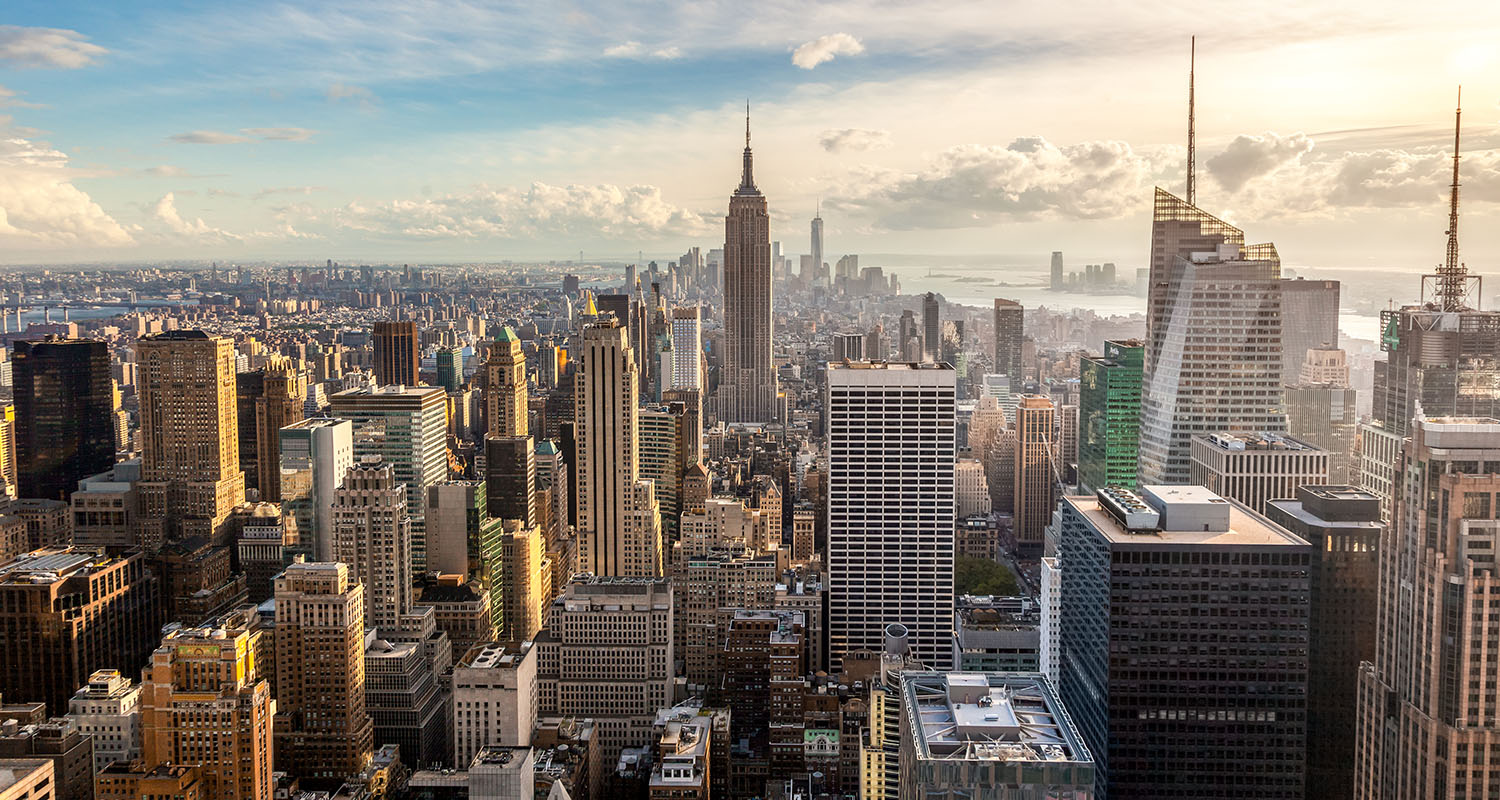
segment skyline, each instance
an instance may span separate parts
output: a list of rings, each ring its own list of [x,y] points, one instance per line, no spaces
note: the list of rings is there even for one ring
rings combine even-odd
[[[981,3],[937,12],[938,5],[858,3],[770,6],[743,30],[729,7],[656,3],[552,16],[530,8],[457,4],[279,4],[246,21],[229,8],[17,3],[0,34],[0,262],[28,264],[170,260],[488,261],[668,254],[721,237],[723,195],[733,189],[744,96],[751,99],[763,190],[772,197],[771,234],[790,254],[807,250],[807,224],[821,199],[830,256],[850,252],[946,254],[1074,252],[1144,267],[1151,186],[1181,193],[1185,158],[1188,36],[1197,33],[1198,196],[1202,207],[1280,243],[1289,266],[1426,270],[1441,259],[1454,86],[1465,84],[1463,259],[1482,274],[1500,246],[1500,76],[1500,10],[1460,3],[1471,24],[1460,33],[1377,9],[1235,10],[1232,31],[1195,31],[1163,9],[1095,8],[1093,14],[1026,8],[994,21]]]

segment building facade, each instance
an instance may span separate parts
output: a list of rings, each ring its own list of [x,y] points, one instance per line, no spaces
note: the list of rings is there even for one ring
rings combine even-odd
[[[16,341],[11,363],[15,411],[14,474],[20,497],[66,500],[81,479],[111,469],[116,458],[112,425],[114,407],[108,345],[103,341],[50,339],[38,342]]]
[[[1088,494],[1099,488],[1118,486],[1134,489],[1137,483],[1141,391],[1144,345],[1138,340],[1106,340],[1101,356],[1084,356],[1080,361],[1079,428],[1078,443],[1078,476],[1081,493]]]

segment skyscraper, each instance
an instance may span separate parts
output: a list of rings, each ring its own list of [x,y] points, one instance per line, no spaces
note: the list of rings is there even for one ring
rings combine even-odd
[[[1051,255],[1050,270],[1050,289],[1053,291],[1062,291],[1065,287],[1065,278],[1063,252],[1059,251],[1053,251]]]
[[[882,651],[886,626],[897,622],[910,632],[912,654],[923,663],[943,670],[952,665],[956,376],[951,367],[933,364],[857,362],[829,365],[827,374],[828,492],[829,647],[834,670],[852,650]]]
[[[225,522],[231,510],[244,502],[244,477],[239,465],[234,347],[231,339],[193,330],[175,330],[143,337],[138,342],[142,469],[139,491],[141,539],[149,545],[159,545],[170,537],[203,536],[222,546],[229,541]]]
[[[1306,798],[1352,798],[1356,768],[1355,749],[1358,715],[1357,688],[1361,662],[1375,661],[1378,617],[1368,611],[1379,607],[1379,552],[1382,529],[1378,497],[1350,486],[1299,486],[1294,499],[1279,499],[1268,502],[1266,517],[1312,544],[1309,646]]]
[[[390,465],[377,462],[368,462],[349,469],[342,487],[336,490],[332,511],[334,559],[350,567],[350,578],[364,585],[364,625],[386,635],[398,632],[412,605],[411,521],[407,511],[407,496]]]
[[[364,587],[351,576],[349,568],[343,563],[302,562],[291,564],[275,581],[276,624],[274,629],[276,682],[275,749],[277,769],[302,779],[306,783],[336,784],[364,769],[370,760],[373,741],[373,724],[366,710],[364,656]]]
[[[463,352],[461,348],[455,347],[440,347],[436,354],[436,370],[437,384],[450,394],[458,392],[463,385]]]
[[[824,226],[818,206],[810,225],[810,248],[811,274],[807,274],[804,268],[803,282],[809,286],[816,285],[826,286],[828,282],[824,269]],[[747,151],[748,149],[748,134],[747,136]]]
[[[1295,385],[1299,380],[1309,350],[1338,348],[1338,325],[1341,283],[1333,280],[1309,280],[1299,278],[1282,280],[1282,384]]]
[[[259,639],[270,634],[257,628],[254,614],[241,611],[196,627],[175,629],[165,635],[142,674],[141,708],[142,756],[146,770],[163,765],[197,765],[201,773],[203,796],[231,800],[271,800],[274,788],[272,769],[274,699],[262,672],[270,666],[256,660],[263,647]]]
[[[254,440],[257,451],[255,460],[258,472],[256,484],[262,501],[277,502],[281,500],[280,477],[280,429],[304,419],[303,409],[306,392],[306,375],[289,359],[279,358],[271,361],[264,369],[262,393],[255,398],[255,417]]]
[[[671,323],[672,374],[669,388],[702,391],[703,387],[701,367],[702,353],[700,308],[696,306],[673,308]]]
[[[1307,702],[1310,544],[1261,517],[1198,486],[1143,486],[1140,495],[1121,489],[1101,489],[1096,497],[1065,497],[1059,507],[1061,694],[1100,770],[1094,788],[1098,798],[1302,798]],[[1253,607],[1254,623],[1242,618]]]
[[[742,182],[731,197],[728,215],[725,219],[725,255],[723,285],[724,324],[722,377],[719,387],[719,419],[728,422],[769,422],[776,419],[776,375],[773,363],[772,275],[770,266],[769,217],[766,199],[753,181],[748,112]]]
[[[1191,484],[1205,487],[1226,498],[1238,501],[1257,513],[1265,513],[1269,500],[1294,497],[1300,485],[1327,485],[1329,453],[1317,447],[1288,436],[1276,434],[1221,432],[1207,435],[1195,435],[1192,440]]]
[[[1060,480],[1060,471],[1056,462],[1058,454],[1058,412],[1051,400],[1041,395],[1022,395],[1016,409],[1016,425],[1017,443],[1015,454],[1014,533],[1017,551],[1025,557],[1033,558],[1043,554],[1043,530],[1050,524],[1056,498],[1056,488]]]
[[[935,293],[929,292],[923,296],[923,331],[922,335],[924,359],[936,362],[940,360],[941,350],[941,336],[940,305]]]
[[[1136,487],[1140,401],[1144,347],[1139,340],[1104,341],[1104,353],[1100,356],[1084,356],[1080,361],[1080,377],[1078,477],[1081,489],[1085,493],[1110,486]]]
[[[46,702],[50,714],[63,714],[73,693],[95,669],[112,668],[128,673],[138,668],[150,652],[163,619],[158,602],[158,580],[139,551],[114,557],[68,548],[40,550],[0,565],[0,692],[11,701]]]
[[[19,496],[29,498],[66,499],[81,479],[109,470],[114,464],[113,408],[109,349],[104,341],[48,339],[40,342],[15,341],[12,368],[15,409],[15,457]]]
[[[1349,387],[1349,370],[1344,350],[1315,348],[1308,350],[1298,381],[1285,387],[1288,431],[1293,436],[1329,451],[1329,483],[1342,485],[1358,479],[1358,470],[1353,461],[1358,422],[1356,390]]]
[[[296,543],[296,548],[316,561],[333,561],[332,524],[332,507],[335,489],[341,486],[348,469],[353,465],[353,426],[348,420],[316,418],[298,421],[279,430],[280,483],[284,518],[287,522],[288,540]]]
[[[1024,340],[1024,310],[1021,304],[1012,300],[997,298],[994,302],[995,356],[995,372],[1008,376],[1011,392],[1019,392],[1024,382],[1023,360],[1022,355]]]
[[[1161,269],[1152,278],[1141,421],[1140,478],[1143,484],[1181,484],[1190,481],[1191,436],[1225,431],[1286,432],[1282,384],[1280,260],[1273,245],[1244,246],[1242,232],[1158,189],[1153,239],[1153,268],[1160,262]],[[1164,240],[1182,248],[1207,247],[1166,253],[1155,252]],[[1203,240],[1223,240],[1211,246]]]
[[[486,386],[486,402],[489,434],[505,436],[526,436],[528,432],[528,387],[525,358],[519,338],[509,326],[504,326],[490,347],[489,359],[486,364],[488,379]]]
[[[575,377],[575,400],[578,476],[577,498],[579,538],[579,568],[599,576],[650,575],[649,565],[660,563],[660,542],[649,540],[653,532],[641,530],[634,524],[644,518],[644,510],[633,506],[644,497],[636,491],[639,480],[636,372],[634,354],[626,338],[626,329],[617,321],[608,319],[584,327]],[[653,495],[649,515],[657,514]],[[652,487],[649,480],[644,481],[647,495]]]
[[[373,335],[374,357],[373,371],[376,382],[379,386],[396,385],[415,386],[419,384],[419,370],[420,362],[418,332],[416,322],[411,320],[375,321]]]
[[[407,499],[406,509],[411,518],[413,564],[419,575],[426,570],[426,545],[425,500],[428,487],[448,478],[446,410],[447,395],[441,388],[391,385],[383,387],[357,388],[336,393],[330,400],[333,416],[352,421],[355,463],[374,455],[393,469],[395,483],[405,487]]]
[[[1496,495],[1500,490],[1500,421],[1491,418],[1443,417],[1415,420],[1396,466],[1390,522],[1380,540],[1376,659],[1359,667],[1355,800],[1442,797],[1483,797],[1500,790],[1500,773],[1489,767],[1489,753],[1500,744],[1500,713],[1492,687],[1500,677],[1500,661],[1493,657],[1500,640],[1500,595],[1495,594]]]

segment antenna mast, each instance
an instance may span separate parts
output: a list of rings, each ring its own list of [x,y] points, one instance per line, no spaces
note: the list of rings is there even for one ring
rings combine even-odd
[[[1189,111],[1187,155],[1186,190],[1186,202],[1191,206],[1196,206],[1195,193],[1195,80],[1195,47],[1196,37],[1192,36],[1190,45]]]
[[[1460,86],[1458,105],[1455,112],[1455,136],[1448,230],[1446,232],[1448,237],[1445,262],[1439,271],[1438,298],[1446,312],[1462,309],[1465,292],[1466,266],[1459,261],[1458,227],[1459,217],[1459,188],[1461,93]]]

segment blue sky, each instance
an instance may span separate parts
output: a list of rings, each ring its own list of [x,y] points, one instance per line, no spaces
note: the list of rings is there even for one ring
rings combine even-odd
[[[832,252],[1044,253],[1055,248],[1130,265],[1143,261],[1150,185],[1181,187],[1187,36],[1199,33],[1200,203],[1280,246],[1289,262],[1336,266],[1426,264],[1439,258],[1454,85],[1465,83],[1465,253],[1478,265],[1500,251],[1500,12],[1487,2],[1426,5],[1306,3],[1287,8],[1246,8],[1243,3],[794,2],[504,3],[391,2],[205,3],[8,2],[0,22],[0,261],[28,263],[148,259],[459,260],[672,254],[722,238],[722,211],[737,179],[744,99],[751,99],[758,181],[773,206],[773,234],[794,254],[805,248],[808,216],[821,198]]]

